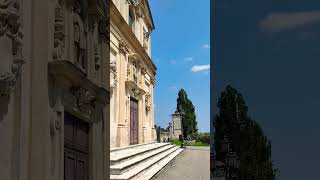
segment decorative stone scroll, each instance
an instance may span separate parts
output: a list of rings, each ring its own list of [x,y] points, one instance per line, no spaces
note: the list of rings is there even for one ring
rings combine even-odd
[[[60,98],[59,96],[55,105],[52,114],[51,112],[50,123],[50,132],[51,136],[54,136],[59,133],[61,129],[61,125],[63,112],[63,106],[61,102]]]
[[[145,102],[146,108],[149,112],[151,108],[151,102],[150,97],[151,99],[151,94],[149,93],[145,95]]]
[[[12,93],[13,93],[16,87],[16,82],[21,70],[21,68],[25,61],[22,56],[22,41],[23,35],[21,31],[21,27],[22,21],[20,11],[20,4],[15,0],[0,0],[0,52],[1,50],[0,57],[0,97],[8,97]]]
[[[110,88],[113,89],[116,87],[117,83],[117,65],[115,55],[114,57],[113,53],[110,59]]]

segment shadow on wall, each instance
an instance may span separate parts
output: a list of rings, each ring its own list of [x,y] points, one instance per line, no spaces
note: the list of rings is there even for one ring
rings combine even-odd
[[[0,97],[0,121],[1,123],[4,119],[4,116],[8,113],[8,109],[9,101],[10,100],[9,96],[2,96],[4,97]]]

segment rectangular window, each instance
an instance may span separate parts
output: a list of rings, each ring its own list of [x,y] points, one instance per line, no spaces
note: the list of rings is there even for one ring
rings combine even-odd
[[[146,78],[145,80],[145,87],[147,92],[151,91],[150,90],[150,84],[148,80]]]
[[[131,26],[131,28],[134,33],[134,22],[135,20],[134,15],[131,9],[129,9],[129,15],[128,24],[130,28]]]

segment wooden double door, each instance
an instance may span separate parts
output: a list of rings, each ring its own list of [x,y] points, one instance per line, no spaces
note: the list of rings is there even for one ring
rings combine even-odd
[[[89,168],[89,158],[88,154],[89,150],[89,127],[88,123],[82,121],[69,113],[65,112],[64,125],[64,180],[88,180]]]
[[[132,98],[130,100],[130,144],[132,145],[134,144],[138,144],[139,140],[139,122],[138,117],[139,119],[138,112],[138,101]]]

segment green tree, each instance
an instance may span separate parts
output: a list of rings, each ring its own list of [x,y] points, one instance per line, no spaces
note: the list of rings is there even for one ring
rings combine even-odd
[[[219,113],[215,116],[214,123],[215,132],[214,135],[214,147],[217,159],[225,163],[225,153],[221,152],[221,141],[225,135],[230,142],[230,146],[235,153],[236,151],[240,158],[240,174],[242,179],[251,180],[261,179],[266,180],[274,180],[278,171],[274,166],[272,160],[271,142],[264,134],[262,129],[258,123],[250,118],[248,114],[248,108],[242,95],[237,90],[230,86],[227,86],[225,90],[222,92],[218,102]]]
[[[190,136],[193,138],[195,138],[198,131],[196,117],[195,108],[191,100],[189,99],[188,98],[186,91],[182,89],[179,90],[177,101],[177,111],[181,114],[182,118],[182,125],[183,135],[185,139]]]

